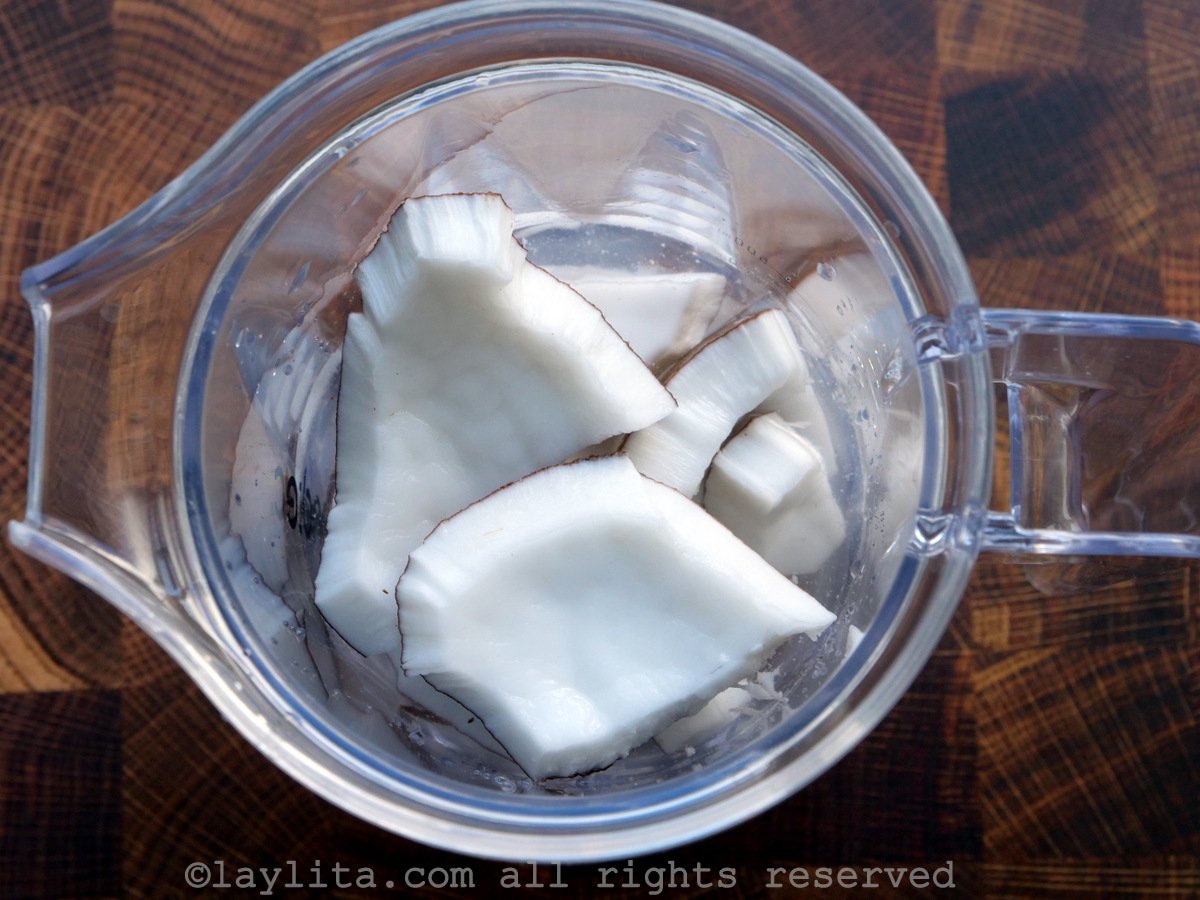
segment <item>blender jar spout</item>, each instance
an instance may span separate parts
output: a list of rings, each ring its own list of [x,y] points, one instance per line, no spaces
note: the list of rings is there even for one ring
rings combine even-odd
[[[120,265],[107,265],[95,254],[72,250],[23,274],[22,287],[34,319],[34,355],[27,505],[23,521],[9,523],[9,537],[13,545],[90,587],[154,633],[178,623],[186,593],[175,506],[171,438],[178,367],[207,271],[206,260],[217,252],[211,239],[199,237],[177,244],[175,251],[119,260]]]
[[[1160,318],[984,309],[994,380],[1004,387],[1011,452],[1009,509],[989,513],[982,548],[1030,557],[1072,555],[1200,557],[1200,389],[1194,374],[1200,367],[1200,323]]]

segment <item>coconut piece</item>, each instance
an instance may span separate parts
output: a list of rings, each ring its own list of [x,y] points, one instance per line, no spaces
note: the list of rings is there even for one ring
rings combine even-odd
[[[776,688],[775,683],[778,673],[775,669],[759,671],[753,679],[748,679],[742,683],[746,691],[756,700],[781,701],[787,698]]]
[[[741,687],[734,686],[725,689],[716,695],[697,712],[673,722],[656,735],[654,740],[664,752],[675,753],[710,738],[734,720],[753,698],[750,692]]]
[[[749,413],[776,413],[818,448],[829,478],[837,473],[837,457],[826,417],[813,384],[807,363],[783,312],[768,310],[738,321],[706,340],[672,370],[665,382],[680,406],[672,414],[644,431],[629,437],[623,448],[642,472],[694,497],[710,462],[739,420]]]
[[[817,394],[806,363],[801,355],[801,365],[792,373],[782,387],[765,400],[756,411],[763,413],[774,413],[787,422],[798,434],[807,439],[815,446],[820,454],[827,476],[832,479],[838,472],[837,458],[827,418]]]
[[[348,317],[338,414],[337,491],[316,583],[316,603],[329,622],[354,647],[366,655],[393,650],[399,642],[393,590],[409,554],[437,522],[498,487],[615,434],[645,427],[674,409],[672,397],[591,304],[527,259],[512,235],[512,213],[497,194],[428,196],[405,202],[355,275],[363,293],[363,312]]]
[[[854,652],[861,643],[866,634],[861,630],[852,624],[849,625],[846,637],[846,645],[844,655],[846,659]]]
[[[721,274],[705,272],[647,272],[614,270],[591,266],[552,266],[553,274],[570,285],[601,311],[612,326],[648,365],[657,366],[677,359],[702,340],[712,324],[725,292],[726,280]]]
[[[527,774],[537,778],[571,774],[606,766],[660,731],[670,721],[693,712],[721,690],[754,671],[786,637],[800,633],[817,636],[835,617],[682,494],[640,475],[628,459],[616,455],[546,468],[481,500],[440,524],[411,556],[396,591],[403,636],[402,663],[406,672],[421,675],[476,713]]]
[[[422,677],[400,675],[397,682],[397,689],[406,699],[421,709],[424,715],[432,715],[460,733],[468,737],[487,750],[503,756],[506,751],[488,731],[481,720],[452,697],[438,690]]]
[[[760,405],[799,372],[803,359],[785,315],[777,310],[768,310],[738,321],[704,342],[664,381],[679,406],[666,418],[630,436],[623,448],[640,472],[691,497],[698,492],[706,469],[739,419]]]
[[[289,577],[287,552],[289,533],[282,513],[288,473],[320,493],[329,482],[325,454],[317,452],[325,429],[312,427],[317,417],[331,406],[330,387],[340,363],[340,351],[330,353],[295,329],[284,338],[275,366],[262,372],[254,389],[254,395],[240,429],[232,464],[229,515],[230,532],[242,539],[248,562],[274,593],[281,593]],[[288,449],[294,435],[297,444],[294,458]],[[328,462],[332,462],[332,448],[328,448]]]
[[[231,480],[229,516],[231,532],[241,538],[250,564],[273,591],[280,592],[288,578],[285,552],[286,533],[283,514],[284,484],[282,474],[288,465],[286,446],[267,424],[259,404],[252,402],[241,427],[234,455]]]
[[[786,574],[809,574],[818,570],[844,540],[846,529],[843,513],[835,500],[818,450],[812,443],[797,434],[781,417],[772,413],[753,418],[716,456],[706,482],[703,502],[706,509],[778,570]]]

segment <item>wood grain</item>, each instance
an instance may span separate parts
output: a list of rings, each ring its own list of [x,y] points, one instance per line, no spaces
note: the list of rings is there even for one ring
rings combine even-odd
[[[989,76],[1000,76],[1062,70],[1104,70],[1123,65],[1142,63],[1146,49],[1142,9],[1139,3],[1098,0],[1014,0],[1004,3],[982,3],[977,0],[944,0],[938,19],[938,60],[946,71],[960,72],[967,71]]]
[[[36,692],[0,696],[0,767],[6,776],[0,802],[0,859],[4,861],[0,891],[8,897],[117,896],[121,888],[122,745],[118,734],[122,696],[118,692],[85,690],[66,692]]]
[[[950,222],[965,251],[974,257],[1051,256],[1082,252],[1134,253],[1154,246],[1157,239],[1157,205],[1150,140],[1150,101],[1143,67],[1131,66],[1102,74],[1069,71],[1007,77],[979,84],[973,75],[961,91],[954,76],[945,76],[947,148],[951,200]]]
[[[790,800],[723,835],[635,861],[636,866],[729,866],[737,873],[736,889],[666,888],[663,897],[771,897],[771,867],[954,863],[955,895],[993,898],[1200,897],[1200,564],[1160,563],[1088,594],[1048,597],[1033,589],[1020,566],[985,556],[937,653],[890,716],[826,776]],[[911,160],[961,239],[984,304],[1200,318],[1200,10],[1189,0],[736,0],[687,0],[678,4],[740,26],[801,59],[860,104]],[[353,819],[295,784],[237,735],[149,638],[92,594],[2,544],[0,548],[0,897],[186,897],[183,868],[195,859],[258,867],[322,860],[394,874],[412,865],[472,866],[478,887],[410,893],[460,897],[488,896],[503,866],[429,850]],[[263,94],[323,51],[435,0],[12,0],[0,11],[0,516],[20,517],[27,472],[33,329],[18,284],[21,270],[69,247],[147,199],[196,158]],[[153,408],[141,433],[104,433],[116,465],[143,472],[137,460],[162,457],[163,409]],[[160,321],[114,321],[112,352],[138,358],[120,337],[148,331],[177,344],[188,326],[164,312]],[[594,897],[597,867],[575,866],[553,897]],[[173,381],[173,373],[127,365],[125,378]],[[869,897],[925,896],[930,891],[875,889]],[[617,887],[604,897],[646,896],[646,889]],[[861,896],[864,889],[833,888],[828,897]],[[169,288],[195,291],[184,278]]]
[[[1188,694],[1189,660],[1181,649],[1091,647],[1051,647],[1009,654],[994,661],[981,659],[974,683],[978,711],[979,775],[985,853],[990,857],[1040,859],[1125,858],[1196,851],[1198,818],[1193,789],[1200,779],[1200,760],[1196,759],[1197,721]]]
[[[112,33],[111,2],[45,4],[36,0],[16,0],[3,5],[0,16],[0,105],[50,104],[82,107],[109,97],[113,86]]]

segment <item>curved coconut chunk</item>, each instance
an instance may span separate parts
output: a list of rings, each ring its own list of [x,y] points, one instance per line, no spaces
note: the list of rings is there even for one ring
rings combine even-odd
[[[363,295],[363,311],[376,328],[399,327],[429,304],[428,293],[438,289],[439,275],[455,283],[459,290],[489,286],[498,289],[512,280],[524,260],[524,253],[512,238],[512,213],[497,194],[454,194],[410,199],[400,206],[371,252],[363,260],[354,274]]]
[[[678,404],[677,409],[660,421],[630,436],[623,449],[641,472],[691,497],[698,492],[706,469],[739,419],[759,406],[799,371],[804,362],[784,313],[770,309],[737,322],[700,345],[665,382]]]
[[[591,266],[552,266],[553,274],[569,284],[602,312],[607,320],[645,362],[653,366],[668,362],[684,354],[705,336],[725,294],[726,280],[721,274],[704,272],[647,272],[614,270]]]
[[[308,458],[310,426],[317,414],[330,405],[329,384],[340,360],[340,352],[327,353],[317,342],[303,339],[298,328],[286,337],[275,365],[261,374],[239,433],[232,464],[229,515],[231,533],[241,537],[249,563],[275,593],[281,593],[289,576],[287,556],[288,537],[283,510],[287,474],[294,474],[298,483],[304,483]],[[289,444],[295,434],[298,442],[294,459],[289,452]],[[321,473],[313,471],[315,489]]]
[[[778,570],[786,574],[808,574],[818,570],[844,540],[846,529],[845,518],[832,493],[819,451],[774,413],[756,417],[717,454],[707,478],[703,502],[706,509]]]
[[[397,588],[405,672],[421,674],[475,712],[525,771],[535,778],[566,775],[606,766],[763,664],[767,656],[790,634],[818,635],[835,617],[682,494],[640,475],[627,459],[617,455],[547,468],[492,494],[440,524],[413,554]]]
[[[451,195],[407,200],[358,272],[365,310],[348,318],[338,412],[337,491],[316,583],[316,603],[331,625],[352,645],[366,655],[393,650],[399,642],[393,589],[410,553],[439,521],[495,489],[610,436],[646,426],[674,409],[674,400],[593,306],[565,285],[529,263],[512,235],[512,215],[498,195]]]
[[[285,548],[286,535],[283,511],[284,485],[281,475],[288,465],[286,446],[271,432],[257,403],[252,403],[242,424],[234,454],[231,482],[229,516],[231,532],[241,538],[250,564],[276,593],[281,591],[287,579]]]

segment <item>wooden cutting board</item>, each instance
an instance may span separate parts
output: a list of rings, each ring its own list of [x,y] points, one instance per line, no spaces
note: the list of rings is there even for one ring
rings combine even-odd
[[[924,673],[878,730],[811,788],[740,827],[691,846],[635,861],[607,881],[643,886],[605,890],[594,865],[562,869],[568,888],[529,890],[533,896],[642,896],[653,891],[658,867],[688,869],[662,896],[702,895],[775,896],[793,867],[898,865],[951,866],[956,892],[967,897],[1200,897],[1200,566],[1172,562],[1090,595],[1042,596],[1009,562],[985,555],[951,627]],[[1200,7],[1191,0],[744,0],[688,0],[688,6],[741,26],[802,60],[858,102],[900,146],[945,211],[969,259],[985,304],[1200,318]],[[149,638],[88,591],[0,543],[0,897],[187,896],[186,866],[224,862],[231,882],[238,866],[297,866],[306,885],[318,859],[329,884],[372,870],[380,889],[414,867],[470,867],[476,885],[428,893],[486,897],[504,876],[503,867],[426,849],[363,824],[295,785],[232,731]],[[17,285],[21,270],[79,242],[164,186],[270,88],[326,49],[429,3],[320,0],[8,0],[0,15],[0,518],[22,517],[27,459],[33,329]],[[867,896],[917,896],[922,890],[884,888]],[[835,884],[825,896],[856,894]]]

